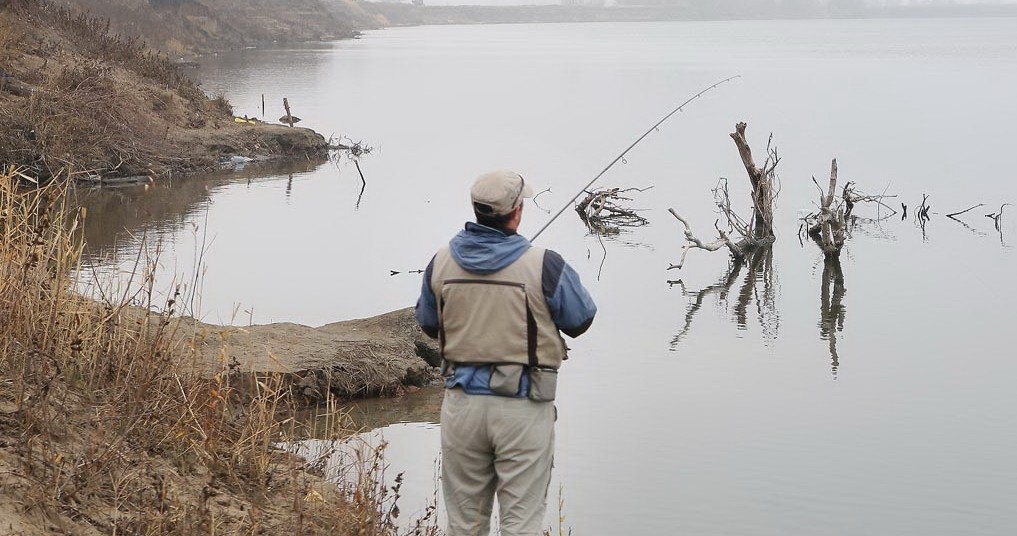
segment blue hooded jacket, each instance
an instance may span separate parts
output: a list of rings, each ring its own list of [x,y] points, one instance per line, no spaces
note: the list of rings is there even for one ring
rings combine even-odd
[[[597,311],[596,307],[590,295],[582,285],[578,274],[553,250],[545,250],[542,275],[542,290],[553,321],[560,331],[573,338],[582,334],[590,327]],[[472,273],[483,275],[494,273],[510,265],[531,247],[529,240],[518,234],[510,234],[469,221],[465,226],[449,243],[451,256],[460,267]],[[432,258],[423,275],[422,290],[415,309],[417,322],[425,333],[432,337],[437,337],[438,331],[437,301],[431,286],[434,259]],[[446,379],[446,387],[460,386],[469,394],[494,394],[489,388],[490,366],[457,366],[453,376]],[[524,381],[517,396],[526,396],[528,389],[527,376],[523,375]]]

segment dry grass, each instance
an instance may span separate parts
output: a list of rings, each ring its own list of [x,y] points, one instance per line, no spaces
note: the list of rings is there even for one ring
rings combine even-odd
[[[42,22],[60,30],[62,36],[69,39],[86,57],[102,58],[112,64],[133,72],[144,78],[160,83],[166,87],[180,92],[183,97],[194,104],[205,100],[205,96],[195,84],[185,76],[181,72],[166,56],[148,47],[146,43],[135,36],[128,37],[111,31],[109,20],[89,16],[85,14],[76,14],[66,7],[59,7],[35,0],[29,0],[31,13]]]
[[[93,300],[79,294],[75,284],[82,245],[78,231],[85,214],[67,204],[67,187],[60,180],[43,187],[23,188],[24,176],[10,169],[0,173],[0,420],[0,517],[16,519],[25,535],[60,531],[78,534],[116,534],[266,533],[395,535],[392,512],[396,503],[384,482],[380,451],[376,462],[344,488],[331,486],[307,470],[312,465],[274,446],[300,432],[293,411],[286,387],[278,376],[258,376],[250,389],[241,389],[228,364],[209,378],[191,373],[187,334],[173,332],[185,323],[172,322],[180,295],[172,293],[165,303],[152,303],[154,280],[142,261],[137,276],[143,285],[132,294],[101,293],[106,299]],[[327,432],[338,438],[342,429],[333,418]]]

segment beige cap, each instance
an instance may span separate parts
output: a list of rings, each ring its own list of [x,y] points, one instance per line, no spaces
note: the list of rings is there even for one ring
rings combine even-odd
[[[475,211],[482,214],[494,216],[507,214],[522,204],[524,198],[533,198],[533,190],[518,173],[507,170],[497,170],[480,175],[473,184],[471,191],[471,195]]]

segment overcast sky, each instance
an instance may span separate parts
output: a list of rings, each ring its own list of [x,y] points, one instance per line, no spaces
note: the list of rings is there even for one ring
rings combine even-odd
[[[987,5],[998,4],[1006,4],[1017,5],[1017,0],[863,0],[866,4],[878,6],[883,5],[922,5],[950,3],[963,5],[980,4]],[[562,0],[424,0],[425,5],[556,5],[563,4]],[[601,3],[614,4],[614,0],[597,0]],[[408,4],[409,0],[387,0],[391,1],[402,1]],[[725,0],[715,0],[719,4]],[[825,0],[817,0],[818,3]],[[580,0],[579,3],[584,3]]]

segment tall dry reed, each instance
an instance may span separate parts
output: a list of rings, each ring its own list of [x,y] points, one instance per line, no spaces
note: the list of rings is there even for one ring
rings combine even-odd
[[[78,273],[82,249],[81,222],[87,215],[69,204],[69,183],[56,180],[42,187],[27,183],[24,172],[0,169],[0,446],[10,449],[9,456],[0,456],[0,494],[15,501],[19,512],[43,533],[48,531],[151,534],[277,533],[395,535],[399,530],[392,521],[395,502],[385,489],[381,456],[351,485],[336,488],[314,475],[313,465],[276,447],[299,432],[287,386],[280,376],[246,376],[244,382],[226,362],[212,374],[196,372],[192,349],[202,334],[186,332],[190,324],[176,316],[180,294],[171,292],[163,303],[154,303],[153,263],[139,262],[138,290],[123,293],[101,292],[98,300],[81,294]],[[340,437],[334,418],[327,433]]]

